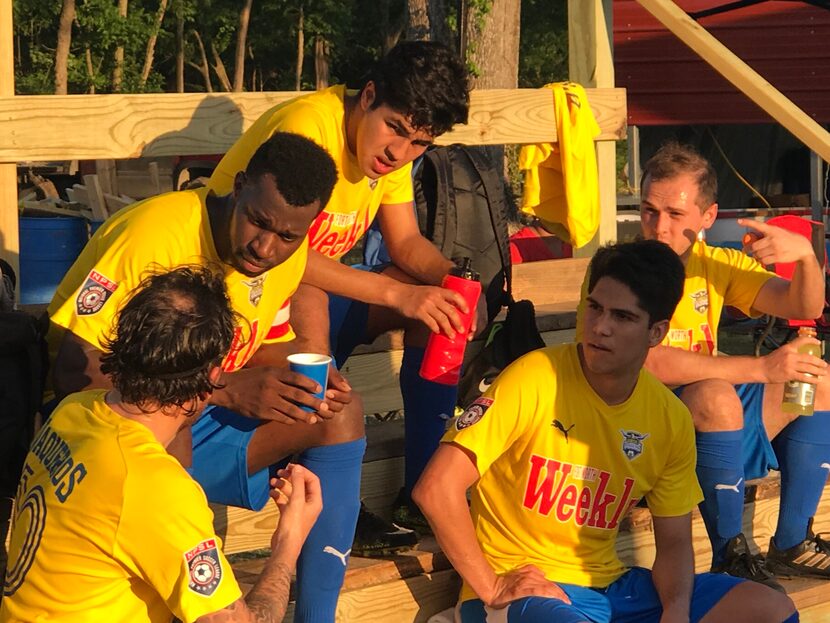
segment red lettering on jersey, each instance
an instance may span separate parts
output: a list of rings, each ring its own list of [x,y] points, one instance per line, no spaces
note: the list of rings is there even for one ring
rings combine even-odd
[[[577,487],[573,484],[568,484],[562,492],[559,498],[559,502],[556,509],[556,516],[559,521],[564,523],[570,519],[574,512],[574,507],[577,497]]]
[[[533,511],[538,504],[538,514],[548,516],[555,507],[554,518],[563,523],[572,521],[580,526],[586,525],[592,527],[611,530],[617,527],[621,519],[639,500],[630,496],[635,482],[633,478],[624,478],[622,495],[618,496],[606,491],[612,475],[608,471],[596,470],[598,482],[594,491],[580,479],[576,482],[567,482],[573,470],[573,465],[533,454],[530,459],[531,466],[522,506]],[[577,474],[585,474],[585,470],[579,470]],[[609,521],[608,517],[612,511],[613,515]]]
[[[708,350],[707,354],[711,354],[715,352],[715,342],[711,328],[708,323],[704,323],[700,325],[701,332],[703,333],[707,346]]]
[[[333,231],[328,233],[327,233],[325,237],[316,244],[314,248],[319,252],[327,256],[331,256],[330,249],[335,243],[338,237],[338,233]]]
[[[532,466],[526,489],[523,506],[531,510],[535,507],[537,500],[541,499],[538,512],[546,516],[550,513],[567,476],[570,472],[572,467],[569,463],[563,466],[563,475],[559,482],[557,490],[553,493],[554,478],[560,467],[560,462],[535,455],[532,455],[530,461]],[[547,464],[547,474],[544,480],[539,483],[541,470]]]
[[[331,226],[332,220],[332,216],[330,213],[323,211],[312,223],[308,231],[309,247],[316,249],[316,245],[320,238],[328,232]]]
[[[258,333],[258,329],[259,319],[254,319],[250,325],[251,332],[249,340],[245,340],[240,327],[236,327],[230,350],[222,366],[223,370],[227,372],[233,372],[243,367],[253,354]]]

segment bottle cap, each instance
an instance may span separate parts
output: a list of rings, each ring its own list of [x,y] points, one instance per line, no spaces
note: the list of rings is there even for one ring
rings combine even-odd
[[[472,263],[471,258],[467,257],[461,258],[461,263],[449,269],[449,274],[458,277],[469,280],[478,281],[480,280],[480,274],[472,269]]]
[[[801,337],[801,336],[816,337],[817,335],[817,330],[813,327],[803,326],[798,328],[798,336]]]

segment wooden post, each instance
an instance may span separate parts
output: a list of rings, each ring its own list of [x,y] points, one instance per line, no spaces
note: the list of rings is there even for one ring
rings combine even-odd
[[[568,0],[569,62],[569,78],[585,87],[614,87],[614,73],[612,47],[612,0]],[[600,199],[600,222],[597,234],[591,242],[575,252],[578,257],[592,256],[600,244],[616,240],[616,152],[615,141],[596,141]]]
[[[15,163],[0,164],[0,257],[8,261],[18,276],[18,284],[20,283],[19,258],[19,242],[17,196],[17,179]],[[13,22],[12,0],[0,0],[0,96],[14,96]]]

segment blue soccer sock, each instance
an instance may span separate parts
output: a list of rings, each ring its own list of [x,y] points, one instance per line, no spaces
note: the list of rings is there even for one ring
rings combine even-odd
[[[722,563],[728,541],[742,531],[742,517],[744,497],[744,474],[741,453],[743,431],[696,432],[697,458],[697,476],[705,498],[699,506],[712,546],[713,554],[713,566]]]
[[[808,522],[815,513],[830,471],[830,411],[816,411],[813,416],[801,416],[793,421],[774,439],[773,444],[780,465],[781,479],[780,512],[774,539],[775,546],[779,549],[788,549],[800,543],[806,538]]]
[[[409,495],[429,460],[437,448],[445,430],[447,422],[453,415],[457,397],[457,387],[427,381],[420,377],[419,371],[424,355],[424,348],[406,346],[404,351],[400,374],[400,384],[404,409],[405,443],[405,493]]]
[[[307,449],[300,456],[299,463],[315,473],[320,479],[323,501],[323,509],[303,547],[297,563],[297,597],[294,621],[306,623],[331,623],[335,618],[336,605],[345,574],[348,555],[352,545],[360,504],[360,481],[362,461],[366,446],[365,437],[355,441]]]

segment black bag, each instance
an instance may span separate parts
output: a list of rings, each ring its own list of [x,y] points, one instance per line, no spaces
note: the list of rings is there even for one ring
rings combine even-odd
[[[458,404],[463,407],[468,406],[485,391],[505,367],[524,354],[545,346],[536,324],[534,306],[530,300],[515,301],[511,298],[507,305],[507,313],[505,319],[491,322],[485,330],[486,339],[483,347],[465,365],[458,389]]]
[[[34,433],[35,416],[40,407],[48,365],[48,354],[45,337],[48,326],[48,319],[45,313],[38,319],[22,311],[0,312],[0,413],[0,497],[14,497],[23,464]]]
[[[510,274],[510,262],[505,193],[502,173],[488,154],[486,148],[451,145],[427,150],[413,182],[419,229],[446,257],[458,263],[462,257],[471,257],[473,269],[480,274],[483,292],[487,302],[487,322],[492,320],[506,302],[505,286]]]

